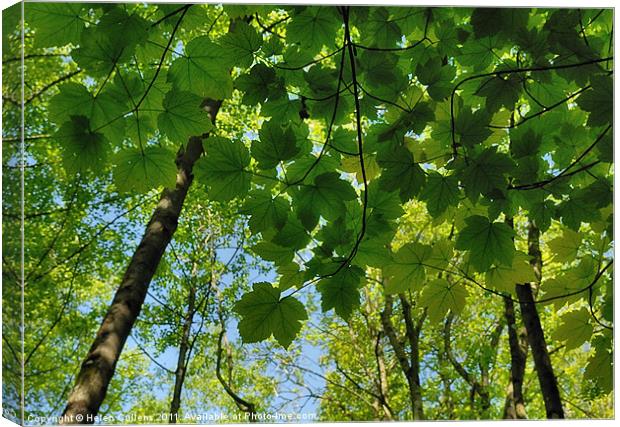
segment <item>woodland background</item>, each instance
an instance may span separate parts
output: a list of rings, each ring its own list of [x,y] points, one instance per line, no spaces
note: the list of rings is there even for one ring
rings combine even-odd
[[[369,420],[539,418],[613,418],[613,11],[609,9],[522,9],[225,5],[26,3],[22,65],[18,6],[3,11],[3,402],[7,418],[20,419],[20,366],[24,363],[26,422],[37,423],[53,416],[108,416],[172,414],[172,421],[192,422],[185,414],[305,412],[323,420]],[[25,341],[22,353],[19,327],[22,278],[25,283]],[[22,66],[25,74],[23,148],[20,131]],[[24,220],[24,277],[20,272],[20,223]],[[20,173],[23,169],[26,196],[23,217],[20,202]]]

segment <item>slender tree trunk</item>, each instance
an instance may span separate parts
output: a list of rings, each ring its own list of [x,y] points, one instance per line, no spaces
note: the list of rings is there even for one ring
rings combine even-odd
[[[193,179],[192,170],[195,163],[203,152],[201,137],[191,137],[185,148],[179,151],[176,161],[178,169],[175,189],[164,189],[139,245],[133,255],[118,289],[97,333],[94,341],[80,369],[63,414],[62,424],[82,424],[93,423],[103,401],[124,345],[138,316],[147,293],[150,282],[163,255],[177,227],[179,217],[189,188]],[[213,123],[221,105],[221,101],[206,100],[203,105]]]
[[[523,383],[526,365],[527,355],[527,335],[524,328],[517,329],[516,317],[513,300],[509,298],[504,298],[505,306],[505,317],[508,328],[508,337],[511,359],[511,375],[508,387],[506,401],[503,416],[504,419],[526,419],[527,417],[523,392]]]
[[[211,283],[214,288],[215,293],[218,303],[218,309],[217,311],[221,329],[218,337],[216,353],[216,377],[224,389],[228,396],[232,398],[239,410],[243,412],[249,422],[254,423],[259,422],[255,403],[249,401],[240,396],[233,388],[233,355],[226,334],[226,323],[227,319],[223,305],[223,297],[215,279],[212,276]],[[226,350],[226,361],[228,365],[228,379],[224,378],[222,371],[222,366],[224,346]],[[213,254],[213,259],[215,262],[215,254]]]
[[[393,299],[390,295],[386,295],[385,300],[385,307],[381,314],[381,319],[384,331],[394,351],[398,361],[407,381],[408,386],[413,420],[422,420],[423,416],[419,375],[419,366],[412,366],[405,350],[405,346],[396,333],[391,320]]]
[[[229,375],[232,371],[232,356],[226,336],[226,331],[223,325],[218,338],[218,344],[216,358],[216,376],[221,385],[223,386],[227,394],[232,398],[239,409],[244,412],[247,417],[249,422],[258,422],[256,408],[255,404],[244,399],[232,388],[232,381],[231,374],[227,381],[222,374],[221,369],[223,346],[227,346],[227,358],[229,365]]]
[[[389,389],[389,384],[387,374],[387,369],[385,365],[385,358],[382,343],[381,345],[382,331],[375,331],[376,337],[374,352],[377,365],[378,376],[377,381],[377,389],[381,406],[385,415],[385,419],[392,421],[394,419],[394,415],[388,401]]]
[[[415,419],[425,420],[420,379],[419,337],[421,328],[426,316],[426,311],[422,314],[416,325],[414,323],[411,314],[412,307],[406,295],[400,293],[399,297],[403,314],[403,317],[405,321],[406,333],[409,342],[410,352],[410,362],[409,375],[414,386],[412,390],[410,386],[411,400]]]
[[[465,367],[461,364],[452,350],[451,343],[451,329],[454,318],[454,314],[451,310],[446,317],[443,330],[444,352],[448,360],[456,371],[465,381],[470,387],[470,401],[473,412],[475,409],[475,395],[478,394],[481,399],[481,406],[483,410],[489,409],[487,403],[489,399],[488,393],[484,387],[480,384],[474,376],[467,371]]]
[[[389,394],[390,390],[388,376],[382,339],[385,334],[381,327],[380,318],[378,324],[374,316],[375,316],[379,309],[377,299],[372,296],[368,287],[364,288],[365,296],[365,303],[361,312],[365,320],[368,329],[369,337],[374,340],[374,353],[376,365],[376,377],[375,381],[377,396],[374,403],[376,407],[380,409],[384,416],[379,419],[394,421],[395,415],[389,403]],[[372,371],[365,366],[363,366],[367,376],[371,379],[373,376]],[[357,346],[357,340],[353,335],[353,327],[349,328],[352,335],[352,343]]]
[[[516,285],[516,292],[519,299],[522,316],[527,333],[528,341],[531,349],[545,405],[547,418],[564,418],[564,413],[556,377],[553,370],[540,320],[535,303],[531,285],[529,283]],[[539,282],[541,277],[542,260],[539,245],[539,229],[530,223],[528,234],[529,255],[533,257],[532,263]]]
[[[188,352],[190,345],[190,333],[193,322],[195,311],[195,306],[196,290],[194,286],[190,284],[188,296],[188,302],[187,311],[182,328],[181,339],[179,347],[179,352],[175,374],[175,380],[172,398],[170,408],[170,423],[176,423],[178,420],[178,414],[180,407],[182,389],[187,370]]]
[[[438,374],[441,380],[443,391],[440,400],[441,407],[445,409],[440,412],[443,416],[443,419],[452,420],[454,415],[455,405],[452,396],[452,390],[451,386],[453,381],[450,375],[447,375],[444,371],[443,366],[445,362],[445,355],[443,351],[438,351],[437,357],[439,369],[438,370]]]

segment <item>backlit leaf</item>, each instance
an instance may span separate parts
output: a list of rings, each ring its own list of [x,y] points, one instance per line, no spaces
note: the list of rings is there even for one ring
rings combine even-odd
[[[504,223],[498,222],[491,222],[486,218],[478,215],[474,215],[465,219],[466,225],[459,233],[456,240],[455,248],[461,250],[465,250],[469,251],[469,256],[470,264],[481,272],[487,271],[492,264],[512,265],[515,252],[515,248],[512,239],[514,236],[514,231]]]
[[[249,152],[241,141],[233,141],[220,137],[209,137],[204,143],[206,154],[196,164],[194,171],[196,179],[208,187],[208,194],[212,199],[225,201],[244,196],[250,189],[251,176],[247,169],[250,162]]]
[[[234,306],[234,311],[241,316],[241,320],[238,324],[238,330],[244,342],[249,343],[261,341],[273,336],[283,348],[288,348],[301,329],[303,320],[308,318],[306,311],[302,303],[293,297],[281,297],[279,290],[268,283],[258,282],[253,285],[253,290],[242,297]]]
[[[126,149],[119,152],[116,156],[116,167],[113,172],[116,186],[121,191],[127,191],[134,190],[140,192],[145,192],[151,189],[161,186],[171,188],[175,188],[177,170],[174,152],[162,147],[149,146],[143,149],[137,148]]]
[[[427,313],[430,321],[436,323],[442,320],[449,310],[456,314],[460,313],[463,309],[466,303],[467,291],[462,284],[450,284],[446,279],[437,279],[430,282],[425,285],[419,298],[419,303],[423,306],[428,308]]]

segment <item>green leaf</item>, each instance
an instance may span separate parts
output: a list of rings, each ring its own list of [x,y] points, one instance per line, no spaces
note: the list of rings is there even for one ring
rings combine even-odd
[[[505,107],[508,111],[513,111],[517,102],[519,99],[521,90],[520,81],[518,76],[510,76],[506,78],[499,76],[495,76],[482,81],[475,95],[481,96],[486,98],[486,109],[490,112],[497,112],[501,107]]]
[[[290,209],[290,205],[288,201],[281,196],[273,197],[267,190],[254,190],[248,196],[242,209],[242,213],[251,215],[248,223],[253,233],[258,233],[271,228],[280,229],[283,227],[287,220]]]
[[[80,113],[92,116],[91,111],[88,107],[92,101],[93,97],[85,86],[77,83],[66,83],[60,87],[59,93],[50,100],[49,109],[49,118],[56,123],[61,123],[72,115],[76,115]]]
[[[61,123],[68,120],[70,116],[78,115],[88,117],[91,129],[104,134],[111,143],[120,144],[124,136],[125,128],[122,118],[127,112],[126,104],[119,101],[112,92],[102,92],[94,97],[85,86],[75,83],[67,83],[60,87],[60,92],[50,100],[49,109],[49,118],[57,123]]]
[[[114,71],[117,65],[131,59],[137,45],[146,42],[148,35],[148,23],[136,14],[128,15],[124,8],[119,6],[111,9],[103,15],[97,25],[91,25],[81,33],[79,48],[73,50],[72,56],[81,68],[88,70],[89,74],[99,76],[105,76]]]
[[[341,27],[341,21],[339,20],[334,7],[316,7],[307,7],[299,13],[294,15],[290,23],[287,27],[287,35],[286,37],[288,42],[299,42],[302,47],[307,47],[314,51],[320,50],[323,45],[333,46],[336,35],[336,31]]]
[[[252,247],[252,251],[258,255],[265,260],[273,262],[277,265],[284,265],[290,263],[293,259],[294,255],[294,251],[292,249],[281,246],[271,242],[263,241],[258,243]]]
[[[452,81],[456,75],[456,71],[455,67],[448,65],[442,65],[440,57],[431,57],[424,64],[420,63],[416,69],[416,74],[419,81],[423,84],[427,86],[427,90],[430,97],[437,101],[440,101],[450,95],[453,89]]]
[[[577,259],[577,254],[581,244],[582,234],[569,229],[564,229],[562,237],[558,237],[548,242],[549,247],[553,252],[554,260],[558,262],[571,262]]]
[[[285,96],[274,99],[269,99],[262,107],[261,112],[264,116],[278,119],[284,122],[292,122],[296,123],[300,121],[299,113],[302,109],[302,105],[299,99],[292,100]]]
[[[305,278],[305,271],[300,270],[299,265],[294,262],[279,265],[277,269],[278,274],[280,274],[279,284],[279,288],[283,293],[283,291],[293,287],[299,287],[303,285]]]
[[[252,142],[251,150],[253,156],[259,163],[260,169],[270,169],[275,167],[282,161],[290,160],[300,152],[300,148],[297,144],[297,139],[295,134],[290,125],[283,125],[275,120],[271,120],[263,123],[259,133],[259,139]]]
[[[355,308],[359,307],[360,303],[360,297],[359,290],[365,272],[360,268],[355,266],[350,266],[340,270],[337,274],[329,278],[321,280],[317,286],[317,288],[321,294],[321,306],[324,313],[333,308],[337,314],[345,320],[349,319]]]
[[[259,11],[261,7],[265,7],[260,5],[244,4],[223,4],[222,6],[228,17],[232,19],[239,18],[243,18],[248,17]]]
[[[149,72],[147,71],[142,74],[135,72],[117,73],[109,92],[116,100],[129,100],[128,105],[133,107],[141,101],[139,108],[140,116],[154,117],[161,111],[163,102],[165,96],[171,89],[172,85],[166,82],[165,77],[162,72],[155,77],[154,71]]]
[[[298,250],[306,247],[310,240],[310,236],[299,220],[293,217],[288,219],[283,228],[278,231],[272,240],[275,244],[295,250]]]
[[[552,334],[552,338],[559,341],[566,342],[566,351],[577,348],[585,342],[590,340],[593,332],[593,327],[590,322],[591,316],[587,308],[584,307],[578,310],[571,311],[561,316],[560,321],[561,323]]]
[[[260,48],[262,40],[255,30],[248,23],[241,21],[236,21],[233,30],[221,37],[218,41],[222,48],[222,55],[228,62],[242,68],[246,68],[252,65],[254,53]]]
[[[593,205],[597,208],[603,208],[612,204],[613,200],[613,190],[611,181],[601,178],[597,178],[593,183],[584,188],[580,189],[576,192],[578,199],[584,202],[584,204]]]
[[[433,171],[429,171],[427,177],[427,182],[420,196],[422,200],[426,201],[427,211],[434,217],[438,217],[450,206],[457,206],[459,199],[459,194],[458,181],[457,177],[451,175],[445,176]]]
[[[185,49],[185,55],[178,58],[171,65],[168,72],[168,81],[172,82],[174,86],[181,90],[189,91],[198,95],[202,98],[208,98],[219,100],[229,98],[232,94],[233,84],[229,69],[234,65],[222,56],[222,48],[211,41],[208,36],[201,36],[193,39],[188,43]]]
[[[487,36],[491,36],[502,33],[507,36],[511,36],[526,28],[528,21],[529,8],[476,8],[471,15],[471,23],[474,29],[474,33],[478,38]]]
[[[589,126],[603,126],[612,123],[613,115],[613,79],[609,76],[604,76],[599,75],[591,77],[591,83],[593,90],[585,92],[577,98],[577,103],[582,110],[589,112],[588,123]]]
[[[449,310],[456,314],[460,313],[465,305],[467,295],[467,291],[465,287],[459,284],[450,284],[446,279],[436,279],[425,285],[418,300],[419,304],[427,308],[428,317],[431,322],[438,323],[442,320]]]
[[[541,287],[544,292],[544,299],[550,299],[549,303],[554,304],[558,310],[567,303],[572,303],[583,298],[587,298],[588,293],[584,291],[590,284],[596,272],[596,262],[591,256],[586,256],[580,260],[578,266],[565,271],[564,272],[544,281]]]
[[[418,194],[424,184],[425,178],[424,172],[420,166],[414,162],[412,153],[405,147],[401,146],[393,148],[387,148],[377,154],[377,162],[382,169],[380,180],[380,184],[383,189],[389,191],[394,191],[398,190],[402,201],[404,202],[409,200]]]
[[[397,79],[401,73],[397,66],[399,59],[397,55],[391,52],[368,50],[363,50],[360,54],[360,70],[362,74],[362,79],[364,87],[377,88],[384,86],[386,81],[392,81]]]
[[[387,7],[390,13],[390,20],[397,22],[399,27],[404,35],[410,36],[417,31],[423,32],[428,16],[428,10],[424,8],[412,8],[396,6],[391,6]],[[435,19],[434,13],[432,18]]]
[[[21,49],[21,44],[13,43],[11,39],[15,36],[21,39],[22,3],[16,3],[11,6],[9,6],[2,10],[2,50],[4,55],[7,55],[14,48],[17,50]]]
[[[303,184],[314,181],[316,177],[325,173],[332,172],[339,168],[339,159],[329,154],[323,154],[318,161],[318,156],[311,154],[307,154],[297,158],[291,163],[286,166],[286,175],[289,183],[299,183],[304,177]]]
[[[467,37],[468,33],[462,29],[456,27],[451,19],[446,19],[437,22],[435,29],[435,34],[438,39],[438,42],[436,46],[439,53],[450,57],[456,57],[460,52],[459,44],[461,44],[463,40],[462,39]]]
[[[327,252],[336,251],[345,251],[350,252],[352,243],[350,243],[355,241],[354,234],[354,229],[358,224],[358,220],[349,224],[346,218],[351,214],[348,210],[347,215],[324,225],[317,233],[314,238],[322,243],[321,247]]]
[[[473,147],[484,142],[492,133],[488,127],[490,120],[490,115],[488,111],[484,109],[481,109],[474,112],[468,108],[463,108],[456,116],[454,123],[455,133],[455,141],[458,143],[467,147]]]
[[[258,282],[253,285],[253,290],[245,295],[234,305],[234,311],[240,315],[241,319],[238,324],[238,331],[244,343],[252,343],[262,341],[273,335],[280,345],[287,349],[300,331],[302,326],[302,321],[308,318],[305,308],[301,302],[290,296],[282,298],[278,289],[265,282]]]
[[[516,284],[522,284],[536,281],[536,277],[533,268],[530,264],[530,257],[522,252],[516,252],[511,265],[498,265],[490,268],[485,277],[485,281],[488,286],[499,291],[514,293]]]
[[[180,92],[172,90],[168,93],[164,99],[163,104],[164,111],[158,115],[158,124],[161,131],[163,131],[170,140],[178,144],[184,144],[193,136],[200,136],[212,130],[214,127],[206,111],[200,107],[202,100],[199,96],[189,92]]]
[[[613,381],[614,377],[613,372],[613,365],[614,363],[611,345],[611,340],[605,337],[601,337],[595,340],[595,352],[588,360],[584,373],[584,379],[592,381],[597,385],[602,393],[610,393],[613,389]]]
[[[469,160],[469,164],[462,167],[462,182],[465,188],[465,193],[472,202],[476,202],[479,196],[488,194],[492,190],[497,189],[501,191],[506,189],[508,183],[506,177],[512,170],[514,165],[511,159],[505,153],[497,153],[495,147],[491,147],[486,149],[475,158]]]
[[[247,170],[250,163],[250,156],[248,150],[241,141],[233,141],[220,137],[209,137],[204,144],[206,154],[196,162],[194,173],[197,180],[208,186],[208,195],[214,200],[227,201],[237,197],[243,197],[249,191],[251,182],[251,175]]]
[[[284,95],[284,89],[281,81],[276,78],[275,70],[261,63],[253,66],[248,74],[244,74],[238,77],[235,81],[235,87],[244,92],[243,102],[249,105],[255,105],[259,103],[263,103],[267,98],[276,99]]]
[[[510,227],[503,223],[499,222],[490,222],[486,217],[475,215],[465,219],[466,227],[461,230],[458,235],[455,246],[456,249],[469,251],[469,258],[470,264],[480,272],[488,271],[492,264],[497,264],[512,265],[515,252],[515,248],[513,242],[514,232]]]
[[[297,204],[297,214],[303,225],[309,230],[313,229],[318,222],[319,216],[323,216],[327,220],[335,220],[342,216],[346,213],[345,201],[355,199],[357,195],[349,183],[340,179],[338,172],[328,172],[317,176],[312,185],[304,185],[297,191],[294,200]]]
[[[85,20],[80,15],[83,5],[79,3],[49,3],[29,2],[24,4],[24,8],[25,20],[29,23],[29,27],[35,30],[34,46],[38,48],[56,46],[62,46],[79,40],[84,27]]]
[[[612,134],[608,132],[598,143],[596,146],[596,150],[598,153],[600,162],[613,163],[614,158],[613,153],[613,141]]]
[[[535,225],[543,232],[547,231],[551,224],[551,220],[555,213],[555,204],[550,200],[546,200],[544,201],[536,202],[532,203],[529,209],[529,214],[530,218],[534,221]]]
[[[117,154],[115,160],[116,167],[113,171],[113,175],[116,186],[122,192],[134,190],[138,192],[144,192],[162,186],[169,188],[174,188],[176,184],[177,167],[175,161],[175,154],[171,151],[162,147],[150,146],[143,149],[137,148],[124,149]]]
[[[384,7],[377,7],[372,10],[366,22],[366,30],[364,33],[366,36],[364,40],[367,43],[375,47],[387,48],[394,47],[397,43],[401,41],[402,33],[398,25],[395,21],[390,19],[390,13],[388,9]]]
[[[63,164],[68,173],[73,174],[80,172],[91,171],[97,172],[104,169],[110,149],[108,142],[102,134],[90,130],[90,124],[88,118],[81,116],[71,116],[58,130],[55,136],[62,145],[62,152]]]
[[[454,244],[449,240],[442,240],[437,242],[432,245],[432,253],[430,257],[426,260],[426,264],[434,269],[445,270],[452,261],[454,257],[453,251],[454,249]]]
[[[480,71],[486,69],[496,58],[496,54],[494,50],[500,47],[498,36],[490,36],[475,40],[470,39],[464,43],[457,56],[458,62],[465,66],[469,66],[473,67],[474,71]]]
[[[531,129],[526,127],[522,132],[520,127],[510,131],[510,149],[511,155],[515,158],[519,158],[531,156],[535,156],[538,152],[542,143],[542,135]]]
[[[368,217],[381,215],[381,218],[388,220],[396,220],[405,214],[398,195],[396,192],[391,192],[383,191],[377,181],[373,181],[368,186]]]
[[[557,212],[562,219],[562,223],[575,231],[579,231],[582,222],[591,222],[596,220],[600,214],[598,210],[591,204],[592,200],[583,200],[577,197],[570,197],[569,199],[564,201],[557,206]],[[586,194],[586,199],[588,199]]]
[[[406,244],[393,255],[391,263],[383,267],[383,274],[386,279],[385,289],[387,293],[391,294],[400,293],[410,289],[421,289],[426,278],[426,273],[425,266],[432,256],[433,248],[430,246],[415,242]]]

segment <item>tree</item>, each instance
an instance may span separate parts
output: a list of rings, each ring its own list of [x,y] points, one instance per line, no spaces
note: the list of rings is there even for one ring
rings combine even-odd
[[[371,407],[342,406],[342,394],[328,390],[324,413],[382,418],[413,418],[474,417],[524,416],[525,403],[538,413],[527,378],[527,350],[515,332],[522,322],[539,383],[535,399],[544,403],[546,417],[563,417],[568,411],[561,387],[571,395],[578,389],[574,382],[564,383],[548,346],[561,341],[578,361],[585,345],[595,349],[587,361],[580,360],[592,402],[611,393],[612,267],[612,15],[609,9],[533,9],[105,4],[26,3],[21,51],[20,15],[13,10],[4,15],[5,70],[25,69],[24,147],[19,134],[20,92],[18,80],[3,83],[5,130],[5,236],[12,236],[3,265],[4,280],[15,285],[4,293],[6,316],[17,318],[19,284],[26,281],[26,309],[44,333],[28,338],[24,356],[17,351],[17,330],[11,327],[5,337],[8,372],[54,339],[73,334],[68,317],[89,318],[88,333],[101,321],[93,341],[80,340],[77,348],[58,350],[69,361],[79,352],[83,358],[69,393],[60,386],[52,394],[67,399],[64,422],[91,421],[109,399],[126,343],[141,316],[175,325],[170,334],[137,328],[163,350],[173,335],[178,351],[170,413],[179,413],[189,354],[189,338],[200,298],[194,279],[213,254],[189,233],[176,231],[186,217],[202,220],[204,206],[221,203],[216,222],[247,221],[251,256],[270,264],[266,278],[231,283],[232,291],[199,317],[217,319],[220,332],[195,336],[214,354],[218,382],[242,411],[255,413],[254,400],[241,396],[233,376],[222,376],[222,353],[238,348],[228,340],[226,319],[234,315],[241,341],[249,349],[266,340],[280,344],[284,356],[299,350],[317,316],[347,322],[349,333],[373,342],[359,345],[360,355],[322,377],[364,396]],[[149,308],[148,296],[153,285],[183,310],[181,320]],[[476,354],[464,339],[477,323],[488,326],[475,345],[484,354],[470,366],[458,354]],[[22,217],[18,176],[8,174],[20,166],[33,200]],[[16,226],[21,220],[30,224],[22,278]],[[353,375],[369,356],[378,369],[372,384],[360,382]],[[499,391],[490,378],[506,373],[501,391],[507,409],[491,407]],[[333,358],[319,369],[330,369],[344,349],[332,342],[326,346]],[[469,395],[470,407],[465,412],[454,409],[455,395]],[[77,287],[91,306],[80,305],[74,282],[85,281],[94,285]],[[48,300],[60,292],[64,295],[61,307],[49,308]],[[387,383],[407,385],[402,394],[390,395]],[[441,411],[430,404],[425,395],[441,394]],[[173,276],[182,271],[190,277],[186,289]],[[401,371],[393,378],[385,372],[391,360]],[[13,400],[18,401],[17,377],[12,378]],[[508,353],[498,349],[506,331]],[[470,302],[483,299],[479,314]],[[282,361],[298,365],[295,357],[281,357]],[[400,406],[408,401],[408,416]]]

